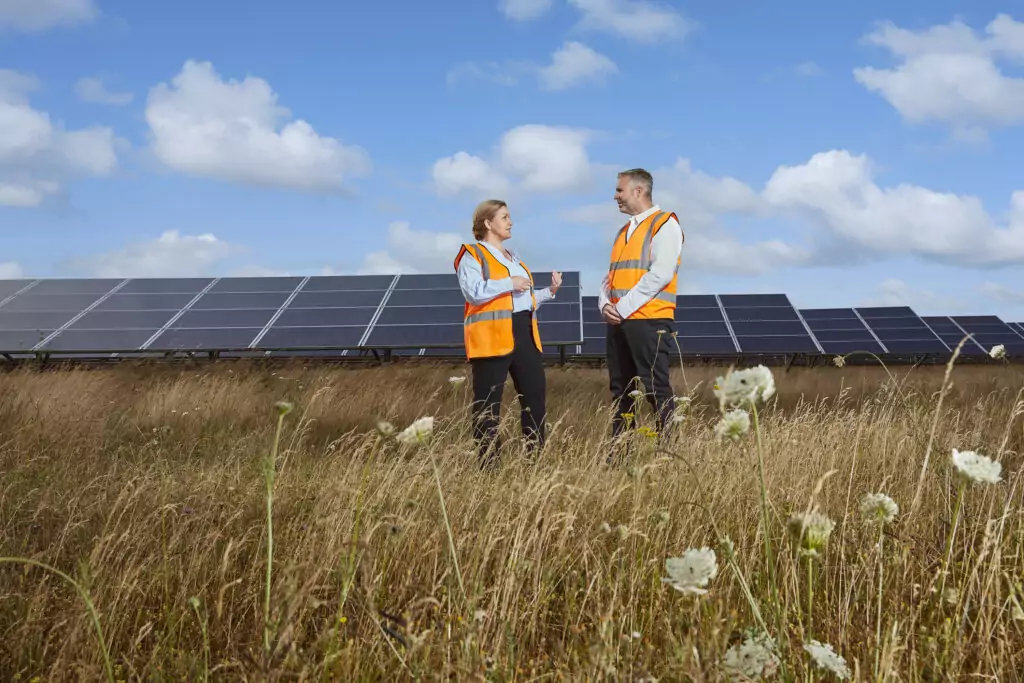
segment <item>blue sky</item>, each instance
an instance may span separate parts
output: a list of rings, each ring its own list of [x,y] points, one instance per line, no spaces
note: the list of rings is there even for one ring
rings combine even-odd
[[[509,200],[515,225],[513,242],[534,269],[580,270],[591,289],[606,266],[611,236],[623,221],[611,200],[617,170],[640,165],[655,173],[655,201],[678,213],[686,235],[680,279],[688,292],[786,292],[799,307],[909,304],[923,314],[980,313],[1024,321],[1024,97],[1024,15],[1009,3],[928,1],[837,3],[644,2],[633,0],[454,0],[442,3],[129,2],[125,0],[0,0],[0,277],[448,272],[477,200],[493,195]]]

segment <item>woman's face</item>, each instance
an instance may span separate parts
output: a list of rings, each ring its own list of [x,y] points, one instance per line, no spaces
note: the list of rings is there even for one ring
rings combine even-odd
[[[493,218],[487,222],[487,226],[491,234],[502,240],[508,240],[511,236],[512,220],[507,206],[502,206],[497,212]]]

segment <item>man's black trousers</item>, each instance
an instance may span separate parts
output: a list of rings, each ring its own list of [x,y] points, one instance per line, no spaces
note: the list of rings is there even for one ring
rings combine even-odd
[[[670,319],[627,319],[617,325],[607,324],[606,351],[612,397],[617,404],[612,429],[613,437],[621,434],[627,426],[627,418],[622,415],[635,412],[634,398],[629,395],[633,391],[644,390],[648,401],[657,413],[658,432],[663,434],[674,413],[674,395],[669,376],[671,352],[676,348],[672,335],[674,322]]]
[[[501,445],[498,435],[500,408],[506,378],[510,373],[520,402],[521,414],[521,428],[530,450],[540,449],[545,439],[546,401],[546,382],[542,353],[536,347],[532,333],[532,313],[528,311],[514,313],[512,317],[514,349],[511,354],[499,357],[471,359],[473,379],[473,414],[474,438],[478,441],[480,458],[485,465],[496,456]]]

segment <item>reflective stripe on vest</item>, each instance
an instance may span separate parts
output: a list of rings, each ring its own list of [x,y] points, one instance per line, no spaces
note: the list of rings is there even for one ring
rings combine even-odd
[[[513,351],[515,343],[512,326],[513,308],[512,291],[475,306],[467,301],[464,308],[464,341],[468,359],[508,355]],[[490,253],[488,249],[479,244],[463,244],[454,262],[456,272],[462,259],[467,253],[480,263],[483,278],[487,280],[511,277],[509,269]],[[538,351],[542,348],[535,315],[532,319],[532,334]],[[531,284],[531,296],[536,311],[536,298],[533,292],[533,275],[523,262],[519,262],[526,273]]]
[[[649,272],[652,265],[651,247],[654,235],[671,219],[675,217],[674,213],[659,211],[641,221],[632,235],[627,239],[629,224],[625,225],[618,233],[613,246],[609,269],[610,293],[610,301],[615,304],[634,287],[645,273]],[[629,318],[673,318],[676,301],[677,277],[675,272],[669,283],[650,300],[633,313]],[[681,260],[677,258],[677,270]]]

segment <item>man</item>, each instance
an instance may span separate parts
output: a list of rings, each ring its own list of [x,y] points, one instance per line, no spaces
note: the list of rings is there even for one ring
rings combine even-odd
[[[613,437],[621,435],[634,408],[634,398],[629,394],[643,387],[646,391],[646,397],[657,412],[659,433],[663,433],[674,412],[674,395],[670,380],[670,354],[676,347],[672,337],[676,297],[677,275],[684,235],[674,213],[662,211],[652,200],[653,178],[645,169],[631,169],[618,174],[615,196],[620,212],[631,217],[618,233],[612,247],[609,271],[602,285],[599,306],[607,326],[606,350],[612,396],[617,405],[612,430]]]

